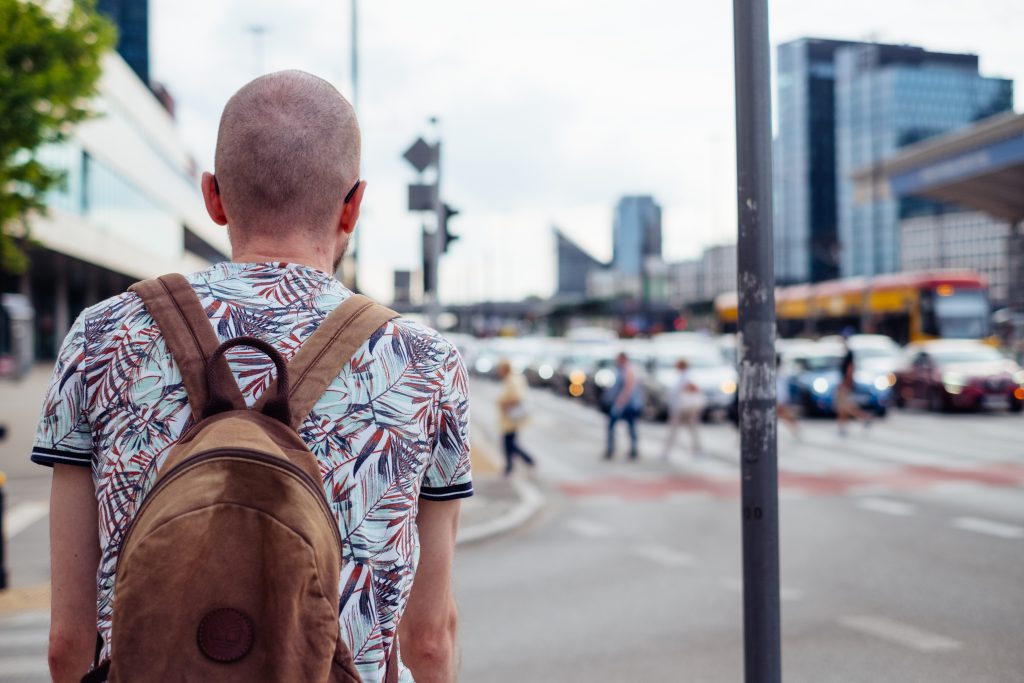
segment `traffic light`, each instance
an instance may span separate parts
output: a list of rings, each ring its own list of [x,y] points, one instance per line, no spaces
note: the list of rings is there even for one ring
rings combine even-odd
[[[441,225],[439,225],[440,237],[441,241],[439,249],[440,253],[446,253],[448,249],[449,244],[460,237],[449,232],[448,225],[448,220],[461,212],[446,203],[442,203]]]

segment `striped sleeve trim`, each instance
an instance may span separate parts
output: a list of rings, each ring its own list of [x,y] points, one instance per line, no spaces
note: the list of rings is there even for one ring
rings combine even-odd
[[[67,464],[81,466],[90,467],[92,463],[92,454],[82,452],[63,450],[34,446],[31,452],[31,461],[37,464],[51,467],[55,464]]]
[[[469,497],[474,494],[472,482],[464,482],[466,483],[443,487],[421,487],[420,497],[429,500],[450,500]]]

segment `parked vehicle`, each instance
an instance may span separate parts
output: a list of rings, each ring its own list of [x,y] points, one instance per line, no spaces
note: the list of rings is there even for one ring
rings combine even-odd
[[[1018,364],[1002,355],[994,348],[981,342],[961,340],[938,340],[908,345],[905,355],[905,365],[896,372],[896,405],[921,404],[934,411],[958,409],[978,410],[985,409],[1006,409],[1017,414],[1024,409],[1024,372]]]
[[[835,413],[836,393],[842,379],[842,365],[846,352],[842,345],[828,342],[819,342],[815,344],[796,345],[783,355],[783,363],[780,370],[788,379],[791,403],[802,406],[805,415],[830,415]],[[850,347],[854,354],[854,397],[860,407],[882,417],[886,414],[892,398],[892,388],[895,378],[888,369],[882,370],[871,364],[871,349],[865,351]]]
[[[704,394],[706,401],[702,419],[708,421],[716,417],[728,415],[734,410],[738,379],[736,368],[725,358],[718,346],[706,337],[704,340],[689,339],[682,343],[658,344],[655,355],[651,362],[647,388],[648,398],[648,414],[657,419],[666,419],[668,412],[669,392],[674,389],[677,376],[676,364],[681,358],[687,361],[691,379]]]

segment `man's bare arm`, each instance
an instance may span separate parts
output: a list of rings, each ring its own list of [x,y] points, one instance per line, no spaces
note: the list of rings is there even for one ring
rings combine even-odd
[[[399,625],[400,655],[418,683],[453,683],[456,679],[457,659],[456,655],[457,611],[451,583],[455,540],[459,520],[460,500],[435,501],[420,499],[417,518],[421,547],[420,558],[407,607]]]
[[[95,653],[96,636],[96,576],[100,558],[96,501],[90,468],[58,464],[54,466],[50,506],[50,537],[52,601],[48,659],[52,678],[55,683],[78,681],[88,671]]]

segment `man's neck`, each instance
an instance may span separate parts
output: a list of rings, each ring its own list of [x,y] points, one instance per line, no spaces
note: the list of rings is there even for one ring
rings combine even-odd
[[[250,263],[283,262],[311,267],[333,276],[334,272],[332,259],[330,255],[320,250],[294,250],[277,248],[271,249],[247,248],[233,253],[231,261],[237,263]]]

